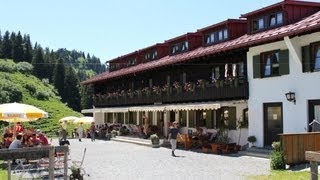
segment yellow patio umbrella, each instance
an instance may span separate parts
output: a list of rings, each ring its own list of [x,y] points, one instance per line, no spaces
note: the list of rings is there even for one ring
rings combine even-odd
[[[81,117],[74,121],[75,124],[80,123],[86,124],[90,124],[90,123],[94,122],[94,118],[93,117],[83,116],[85,117]]]
[[[19,122],[36,120],[40,118],[44,118],[48,117],[48,113],[34,106],[26,104],[18,103],[6,103],[0,105],[0,120],[3,120],[9,122]]]
[[[74,121],[78,119],[78,117],[72,116],[66,116],[68,117],[64,117],[59,120],[59,122],[70,121]]]

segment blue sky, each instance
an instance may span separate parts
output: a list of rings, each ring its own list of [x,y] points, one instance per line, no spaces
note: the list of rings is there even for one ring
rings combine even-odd
[[[10,0],[11,1],[0,0],[1,6],[0,17],[1,15],[0,28],[2,35],[7,30],[16,32],[20,30],[22,34],[29,34],[33,43],[38,42],[44,47],[48,47],[55,50],[59,48],[66,48],[70,50],[74,49],[95,55],[103,62],[117,57],[155,44],[189,32],[193,32],[201,28],[224,21],[229,18],[237,18],[242,14],[279,2],[280,0],[198,0],[134,0],[93,0],[89,1],[79,0],[65,0],[43,1],[30,0],[26,1]]]

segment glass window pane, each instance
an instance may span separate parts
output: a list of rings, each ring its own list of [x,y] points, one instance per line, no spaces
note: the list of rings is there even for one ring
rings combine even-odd
[[[226,28],[224,31],[224,39],[227,39],[228,37],[228,32]]]
[[[206,44],[210,44],[211,42],[210,36],[207,36],[206,39]]]
[[[283,22],[283,14],[281,13],[277,13],[277,24],[282,24]]]
[[[211,42],[212,44],[215,40],[214,33],[211,33],[210,36]]]
[[[316,54],[315,59],[315,68],[314,69],[318,71],[320,70],[320,47],[319,45],[316,49],[316,53],[315,56]]]
[[[224,32],[220,31],[218,33],[218,39],[219,41],[223,39],[223,33]]]
[[[258,28],[259,29],[263,29],[264,27],[264,21],[261,17],[261,19],[259,19]]]
[[[269,18],[270,23],[269,21],[269,26],[273,26],[276,25],[276,18],[274,14],[272,15],[270,15],[270,20]]]
[[[267,57],[265,67],[264,76],[270,76],[271,74],[271,70],[270,69],[271,63],[270,56],[268,56],[268,59]]]

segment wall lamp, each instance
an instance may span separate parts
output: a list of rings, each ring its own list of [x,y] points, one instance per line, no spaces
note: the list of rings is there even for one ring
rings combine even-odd
[[[285,94],[287,100],[294,103],[295,104],[296,104],[296,100],[295,93],[290,91],[289,92]]]

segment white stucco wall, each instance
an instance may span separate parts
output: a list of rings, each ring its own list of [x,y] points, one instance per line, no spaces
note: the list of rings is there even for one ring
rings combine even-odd
[[[104,113],[100,112],[95,112],[94,115],[94,120],[96,125],[99,125],[104,124]]]
[[[263,144],[263,103],[282,102],[283,114],[283,129],[284,133],[306,132],[308,128],[308,100],[315,99],[320,99],[320,72],[304,73],[302,71],[301,56],[301,47],[313,42],[320,41],[320,32],[310,34],[299,37],[295,37],[290,39],[294,48],[297,53],[297,57],[293,54],[292,49],[288,48],[284,40],[254,47],[251,47],[247,53],[248,66],[249,96],[248,104],[249,112],[249,135],[254,135],[257,139],[256,145],[261,147]],[[253,61],[252,63],[253,56],[258,55],[262,52],[265,52],[278,49],[282,50],[289,49],[289,64],[290,72],[288,75],[284,75],[277,77],[253,79]],[[295,92],[296,96],[296,104],[286,101],[285,93],[290,91]]]

